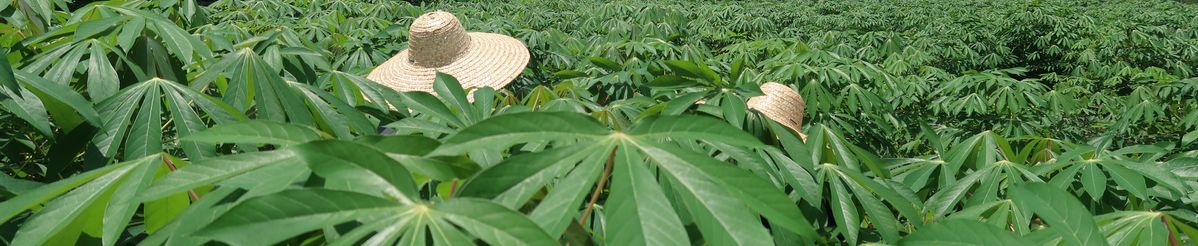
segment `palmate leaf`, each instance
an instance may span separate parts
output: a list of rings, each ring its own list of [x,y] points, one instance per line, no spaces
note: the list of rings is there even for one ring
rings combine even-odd
[[[1019,205],[1028,207],[1048,225],[1050,230],[1054,230],[1063,237],[1066,244],[1073,245],[1108,245],[1107,241],[1100,232],[1093,217],[1078,200],[1060,189],[1044,183],[1029,183],[1024,185],[1015,187],[1011,191],[1011,196]]]
[[[502,245],[543,245],[556,244],[557,242],[528,219],[514,211],[486,200],[479,199],[459,198],[437,204],[433,209],[444,218],[470,232],[489,244]]]
[[[1029,225],[1032,218],[1032,212],[1027,208],[1020,206],[1012,200],[1002,200],[976,205],[962,209],[949,215],[945,220],[964,219],[970,219],[982,221],[992,226],[1003,228],[1013,227],[1016,232],[1022,235],[1025,235],[1030,232]]]
[[[1115,151],[1097,150],[1094,146],[1081,145],[1064,153],[1053,163],[1044,164],[1036,167],[1041,175],[1051,175],[1050,183],[1057,187],[1064,188],[1073,188],[1074,180],[1081,181],[1081,190],[1088,194],[1093,200],[1097,201],[1109,190],[1121,190],[1128,191],[1129,195],[1141,199],[1168,199],[1178,194],[1184,194],[1188,192],[1188,187],[1182,184],[1182,178],[1149,160],[1143,161],[1130,158],[1124,155],[1135,152],[1160,153],[1154,148],[1143,145],[1140,151],[1134,146]],[[1157,186],[1150,187],[1149,179]]]
[[[318,189],[284,190],[283,191],[269,195],[246,200],[229,211],[198,232],[201,235],[235,245],[253,245],[272,244],[300,233],[376,214],[402,212],[401,204],[395,201],[354,192]]]
[[[178,68],[166,68],[148,61],[170,61],[184,65],[191,64],[198,60],[211,57],[211,51],[200,40],[161,15],[132,6],[123,6],[119,4],[95,4],[79,8],[66,24],[67,28],[60,28],[55,31],[26,40],[28,45],[55,51],[41,54],[26,68],[41,75],[45,71],[45,76],[63,84],[72,82],[77,67],[83,65],[87,74],[87,90],[92,99],[100,100],[109,96],[120,86],[116,78],[119,69],[127,70],[139,80],[147,80],[158,71]],[[133,52],[134,47],[161,47],[161,50],[152,48],[156,54]],[[111,54],[121,59],[116,66],[107,60]],[[64,39],[49,43],[53,39],[70,34],[74,39]],[[162,76],[174,80],[182,80],[181,75]],[[143,36],[149,38],[141,40],[154,44],[143,43],[139,45],[136,40]]]
[[[293,160],[242,173],[230,179],[220,182],[219,186],[209,192],[201,193],[201,198],[181,213],[175,219],[142,242],[145,245],[194,245],[206,243],[209,239],[197,237],[195,233],[227,211],[232,207],[247,199],[277,192],[290,188],[299,188],[303,181],[308,179],[310,171],[303,167],[303,164]],[[150,220],[147,220],[147,232],[149,229]],[[202,191],[204,186],[195,190]]]
[[[1164,212],[1144,211],[1120,211],[1101,215],[1095,217],[1100,230],[1102,231],[1108,241],[1115,245],[1169,245],[1169,240],[1177,240],[1177,235],[1173,235],[1169,228],[1165,228],[1171,219],[1176,221]],[[1170,227],[1178,227],[1177,222],[1168,225]]]
[[[199,233],[230,244],[239,245],[272,244],[301,233],[349,221],[361,220],[369,222],[380,220],[385,223],[368,223],[348,233],[346,239],[357,241],[366,233],[354,233],[360,230],[376,230],[380,232],[367,241],[391,241],[403,235],[401,240],[413,240],[412,237],[423,237],[425,233],[413,234],[394,234],[406,231],[418,231],[427,227],[433,230],[454,230],[445,223],[453,223],[488,243],[496,245],[544,245],[556,242],[526,218],[511,210],[484,200],[461,198],[435,204],[424,203],[405,205],[386,199],[354,192],[319,189],[293,189],[246,200],[218,218]],[[465,239],[442,241],[433,239],[440,243],[459,242]]]
[[[469,146],[507,146],[517,143],[583,138],[591,138],[578,143],[565,141],[551,149],[535,153],[519,155],[480,172],[464,190],[463,195],[494,198],[511,206],[519,206],[537,189],[547,183],[546,178],[559,175],[566,175],[529,215],[552,235],[560,235],[573,217],[570,213],[586,193],[586,187],[591,186],[604,163],[619,160],[626,163],[613,167],[615,173],[625,174],[635,171],[626,162],[644,165],[640,160],[646,157],[669,176],[670,189],[680,194],[690,216],[695,216],[703,235],[710,243],[768,243],[769,235],[752,212],[760,213],[781,227],[813,239],[816,234],[792,202],[772,184],[747,170],[723,163],[711,157],[680,148],[671,143],[661,141],[673,138],[694,140],[688,133],[715,138],[703,140],[721,144],[759,146],[758,142],[748,135],[732,134],[735,129],[720,120],[691,116],[654,118],[643,124],[635,126],[626,133],[612,132],[574,113],[518,113],[498,116],[484,120],[450,137],[446,145]],[[617,232],[618,238],[632,242],[657,239],[645,238],[647,234],[661,234],[654,228],[633,226],[630,231]],[[631,206],[635,210],[645,209],[660,210],[660,205],[641,204],[652,201],[642,197],[634,200],[634,204],[616,205],[616,212]],[[613,187],[645,187],[643,178],[635,180],[625,176],[612,182],[638,182],[613,184]],[[636,216],[630,218],[618,217],[615,222],[641,224],[656,221],[656,217]],[[639,196],[647,188],[617,189],[628,194],[611,194],[615,197]],[[609,153],[610,145],[619,151]],[[579,125],[591,130],[579,131]],[[579,165],[571,172],[565,172],[575,165]],[[533,122],[543,123],[539,129]],[[559,124],[543,124],[549,122],[563,122]],[[716,133],[731,133],[718,137]]]
[[[223,103],[177,83],[160,79],[152,79],[126,88],[98,105],[99,111],[105,112],[101,132],[93,137],[92,142],[103,156],[113,159],[123,143],[125,150],[125,158],[134,158],[162,150],[162,127],[161,115],[165,104],[169,106],[164,108],[176,117],[172,125],[176,130],[176,137],[186,137],[207,128],[207,123],[200,118],[200,111],[214,123],[229,123],[244,119],[242,115]],[[181,142],[184,152],[194,159],[215,155],[215,145],[200,146],[190,142]]]
[[[355,103],[350,103],[333,94],[308,84],[289,81],[279,75],[280,69],[273,66],[255,51],[249,48],[243,48],[226,55],[209,69],[202,72],[190,86],[194,88],[208,88],[214,85],[222,93],[222,100],[228,103],[241,112],[250,112],[255,119],[294,123],[313,127],[342,139],[352,138],[354,134],[367,135],[376,133],[375,122],[371,122],[362,112],[354,108]],[[395,101],[399,98],[392,94],[384,94],[386,100]],[[340,96],[345,96],[346,92],[338,92]]]
[[[101,239],[104,245],[114,245],[143,201],[135,199],[135,195],[148,187],[156,172],[168,169],[162,159],[171,157],[160,155],[151,155],[131,161],[115,164],[75,176],[71,178],[43,186],[0,204],[0,211],[9,216],[31,209],[36,205],[49,200],[45,207],[39,210],[22,225],[11,243],[27,245],[38,245],[44,243],[72,243],[82,232]],[[176,196],[185,196],[185,194],[170,194]]]

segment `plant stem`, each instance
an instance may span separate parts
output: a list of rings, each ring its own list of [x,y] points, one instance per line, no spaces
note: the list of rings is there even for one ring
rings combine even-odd
[[[1177,239],[1175,234],[1167,220],[1167,215],[1166,215],[1162,213],[1161,218],[1161,222],[1165,225],[1167,233],[1168,233],[1168,237],[1171,246],[1179,246],[1180,244]]]
[[[459,183],[459,180],[455,179],[454,179],[449,191],[445,199],[447,200],[454,195],[454,194]]]
[[[171,171],[173,172],[177,170],[176,166],[170,160],[170,159],[163,155],[162,159],[170,170]],[[199,197],[197,193],[193,190],[188,190],[188,194],[192,202],[193,201],[198,201]]]
[[[611,172],[613,165],[615,155],[618,148],[619,147],[615,147],[611,152],[607,161],[605,165],[604,170],[592,194],[580,221],[580,225],[585,226],[586,222],[589,217],[594,206],[597,201],[599,195],[602,191]]]

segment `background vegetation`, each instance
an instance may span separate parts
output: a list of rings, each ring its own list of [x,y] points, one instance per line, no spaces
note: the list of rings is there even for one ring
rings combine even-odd
[[[126,244],[193,245],[214,240],[230,244],[550,244],[595,245],[925,244],[1178,245],[1197,242],[1198,157],[1198,6],[1171,1],[801,1],[784,3],[761,1],[445,1],[421,3],[375,0],[242,0],[201,4],[193,0],[147,1],[0,0],[0,148],[0,219],[0,238],[12,245]],[[450,75],[437,78],[436,93],[398,93],[362,78],[369,70],[406,46],[407,25],[421,13],[439,9],[454,12],[469,30],[509,34],[525,42],[534,56],[522,77],[506,89],[462,88]],[[766,80],[788,84],[807,99],[805,142],[744,106]],[[465,92],[472,89],[477,101],[466,102]]]

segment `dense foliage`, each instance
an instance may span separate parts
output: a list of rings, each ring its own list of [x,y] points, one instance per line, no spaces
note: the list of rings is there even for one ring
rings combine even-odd
[[[0,0],[0,164],[0,239],[10,245],[137,244],[199,245],[212,240],[235,245],[304,244],[680,245],[927,244],[996,245],[1178,245],[1198,242],[1198,6],[1171,1],[957,0],[875,1],[559,1],[555,0],[410,2],[381,0],[222,0],[205,6],[194,0],[111,0],[82,4],[67,0]],[[439,9],[454,12],[470,31],[505,33],[527,43],[533,58],[521,77],[507,88],[462,88],[452,76],[438,75],[435,95],[422,92],[397,93],[362,76],[406,46],[407,27],[417,15]],[[744,105],[767,80],[790,85],[807,99],[805,141]]]

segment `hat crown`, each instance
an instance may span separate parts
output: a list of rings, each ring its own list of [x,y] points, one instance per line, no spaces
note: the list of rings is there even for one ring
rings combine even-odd
[[[410,62],[421,67],[440,67],[451,63],[467,51],[471,44],[471,39],[459,21],[453,14],[441,10],[420,15],[411,25],[409,29],[409,42]]]
[[[761,111],[768,117],[775,120],[783,123],[793,128],[801,127],[805,109],[805,102],[801,95],[788,86],[774,82],[768,82],[761,85],[760,88],[764,95],[751,98],[747,104],[750,109]]]

